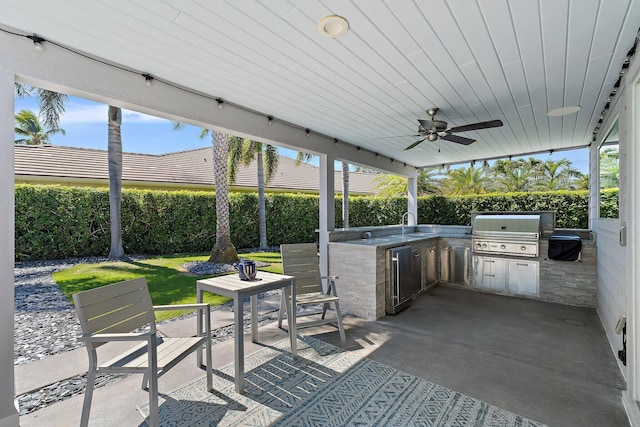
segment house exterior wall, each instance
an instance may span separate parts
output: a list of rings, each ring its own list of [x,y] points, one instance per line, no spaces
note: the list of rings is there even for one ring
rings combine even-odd
[[[628,197],[625,193],[625,172],[628,168],[624,161],[624,153],[629,142],[625,135],[625,129],[629,125],[624,114],[620,114],[629,92],[626,88],[621,86],[618,96],[614,99],[610,110],[604,122],[596,142],[590,147],[591,175],[596,178],[592,179],[591,194],[592,210],[593,216],[592,223],[596,238],[598,255],[597,264],[597,288],[598,298],[597,309],[611,347],[615,355],[621,347],[621,337],[616,334],[614,330],[619,316],[626,314],[627,310],[626,291],[627,276],[626,259],[626,247],[620,245],[619,238],[620,225],[624,222],[625,208]],[[619,218],[611,219],[599,218],[599,199],[599,147],[616,120],[619,120],[620,140],[620,189],[619,193],[620,203]],[[619,362],[624,377],[626,370],[623,365]]]
[[[611,102],[611,108],[606,116],[597,140],[590,148],[590,172],[591,176],[590,195],[590,209],[592,229],[596,236],[598,257],[597,262],[597,310],[612,351],[627,382],[627,389],[623,393],[623,401],[632,425],[640,427],[640,412],[638,406],[640,378],[638,371],[640,364],[640,355],[638,351],[638,343],[640,339],[638,312],[640,308],[640,301],[637,290],[639,277],[637,265],[640,261],[638,254],[638,239],[640,235],[637,228],[639,218],[638,183],[639,175],[637,170],[640,165],[638,126],[640,119],[638,115],[638,82],[640,78],[640,57],[636,54],[632,59],[630,66],[626,69],[618,92]],[[598,214],[598,147],[617,118],[619,122],[620,148],[620,213],[618,219],[599,219]],[[618,352],[623,347],[621,335],[616,334],[615,327],[621,315],[627,316],[627,362],[625,367],[618,359]],[[621,226],[626,226],[627,232],[626,244],[621,243]]]

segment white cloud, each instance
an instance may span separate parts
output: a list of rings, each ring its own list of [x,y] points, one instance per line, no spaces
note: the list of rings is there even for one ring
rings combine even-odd
[[[62,128],[68,124],[107,123],[108,106],[103,104],[96,104],[94,105],[72,105],[67,108],[61,119]],[[165,119],[129,110],[123,109],[122,112],[123,118],[123,122],[128,123],[155,123],[165,121]]]
[[[107,119],[107,115],[108,107],[105,105],[96,104],[98,105],[86,105],[68,106],[61,118],[61,122],[63,129],[66,124],[95,123],[105,123]]]
[[[166,122],[166,119],[161,118],[133,111],[123,109],[122,112],[123,117],[122,121],[127,123],[136,122],[140,123],[143,122]]]

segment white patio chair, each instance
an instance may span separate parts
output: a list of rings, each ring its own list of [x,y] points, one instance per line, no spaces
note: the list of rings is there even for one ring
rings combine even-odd
[[[162,306],[153,307],[145,278],[141,277],[81,292],[73,295],[74,302],[83,333],[81,339],[85,342],[89,357],[89,366],[81,420],[81,426],[87,426],[95,381],[97,373],[143,373],[142,388],[149,390],[149,424],[154,427],[159,425],[158,404],[158,378],[190,353],[203,345],[206,347],[206,367],[208,391],[212,389],[210,322],[209,303]],[[203,334],[182,338],[161,338],[157,336],[154,311],[181,310],[203,310],[206,323]],[[142,342],[120,355],[104,363],[98,363],[96,348],[110,341]]]
[[[319,259],[317,247],[314,243],[305,243],[301,244],[281,244],[281,251],[283,274],[295,276],[296,292],[296,300],[294,305],[297,317],[308,316],[307,312],[298,314],[297,306],[322,304],[321,319],[302,322],[296,322],[297,329],[331,323],[337,324],[342,342],[346,341],[335,283],[337,276],[321,276],[319,266]],[[282,328],[282,322],[285,311],[288,319],[290,315],[289,308],[283,292],[278,320],[278,327]],[[335,305],[336,317],[326,318],[326,311],[331,303]],[[322,280],[327,280],[326,290],[323,289]]]

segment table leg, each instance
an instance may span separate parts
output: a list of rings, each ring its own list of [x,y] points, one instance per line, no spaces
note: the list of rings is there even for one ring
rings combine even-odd
[[[244,390],[244,359],[243,336],[243,298],[237,296],[234,300],[234,320],[235,350],[234,354],[235,362],[235,389],[237,393],[242,393]]]
[[[257,305],[258,295],[251,295],[251,330],[252,342],[257,343],[258,341],[258,316]]]
[[[292,279],[290,284],[291,290],[291,298],[287,299],[287,301],[290,301],[290,306],[288,318],[287,318],[289,330],[291,346],[291,350],[293,357],[297,356],[297,315],[296,308],[297,308],[295,303],[296,299],[296,290],[295,279]]]
[[[203,320],[202,315],[202,310],[197,310],[197,336],[202,336],[202,331],[203,327],[202,324]],[[202,366],[202,347],[199,347],[196,353],[197,355],[197,365],[198,367]],[[201,288],[197,288],[197,303],[202,303],[203,297],[203,292]],[[207,351],[209,352],[212,350],[208,347]],[[210,365],[207,369],[211,369]]]

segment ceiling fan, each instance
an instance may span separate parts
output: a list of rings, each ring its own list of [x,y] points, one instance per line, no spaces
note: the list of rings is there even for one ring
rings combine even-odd
[[[452,134],[459,132],[463,132],[503,126],[502,120],[494,120],[469,124],[448,128],[447,122],[434,119],[440,108],[434,107],[425,111],[432,118],[429,120],[418,119],[419,125],[418,129],[419,135],[424,137],[405,148],[405,151],[413,148],[425,140],[431,141],[435,141],[439,138],[456,143],[464,145],[471,145],[476,140]]]

